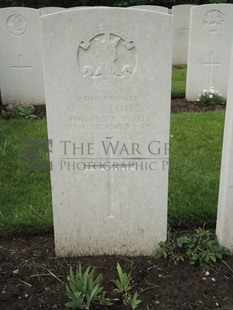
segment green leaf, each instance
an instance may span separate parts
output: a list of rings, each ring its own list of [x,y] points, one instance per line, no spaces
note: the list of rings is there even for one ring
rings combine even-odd
[[[90,266],[89,266],[84,273],[83,278],[83,286],[86,291],[87,289],[87,280],[90,269]]]
[[[74,294],[77,290],[76,285],[72,282],[70,280],[69,285],[69,287],[72,293]]]
[[[94,280],[94,268],[90,267],[90,266],[83,272],[81,264],[80,263],[74,275],[72,267],[70,267],[70,272],[68,276],[68,284],[66,284],[66,291],[69,297],[73,301],[67,305],[72,305],[73,308],[82,309],[88,310],[93,308],[97,304],[102,304],[101,302],[106,304],[110,304],[110,300],[105,297],[104,291],[101,298],[101,292],[103,291],[103,287],[101,285],[102,278],[102,274],[99,274]]]
[[[136,309],[141,302],[141,300],[137,299],[138,297],[138,295],[136,291],[133,296],[131,295],[128,296],[127,302],[131,307],[133,310]]]
[[[68,302],[64,304],[66,305],[65,306],[69,308],[75,308],[73,306],[73,302]]]
[[[216,263],[216,257],[212,252],[210,255],[210,259],[215,263]]]
[[[117,263],[117,270],[120,281],[121,283],[123,279],[123,272],[121,267],[119,263]]]
[[[71,265],[70,267],[70,276],[69,274],[68,278],[74,279],[74,275],[73,270]]]
[[[90,299],[90,300],[94,299],[92,298],[99,293],[99,288],[97,284],[92,290],[91,292]]]

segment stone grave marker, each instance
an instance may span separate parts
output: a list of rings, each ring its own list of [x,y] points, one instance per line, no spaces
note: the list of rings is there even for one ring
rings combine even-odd
[[[233,4],[212,4],[210,5],[203,5],[191,8],[189,44],[186,92],[186,98],[189,100],[196,100],[203,89],[208,89],[212,86],[221,93],[226,99],[227,92],[228,78],[230,62],[230,55],[232,39],[233,19]]]
[[[222,245],[228,247],[233,254],[233,227],[232,223],[233,219],[233,54],[232,52],[231,61],[231,65],[229,77],[228,91],[226,112],[223,145],[222,157],[221,172],[220,182],[219,197],[218,205],[217,222],[216,233],[219,241]]]
[[[190,9],[194,6],[187,4],[183,4],[185,5],[177,5],[172,7],[173,23],[173,65],[180,65],[187,64],[188,48],[189,27],[190,13]]]
[[[170,108],[172,42],[171,35],[171,16],[149,11],[124,8],[90,8],[81,10],[71,10],[57,14],[48,15],[41,18],[42,30],[46,102],[48,125],[48,136],[52,141],[53,147],[50,157],[52,167],[51,174],[56,254],[62,256],[117,254],[126,255],[151,255],[159,242],[166,239],[167,225],[168,153]]]
[[[65,8],[57,7],[43,7],[39,9],[40,15],[41,16],[48,14],[54,13],[66,10]]]
[[[86,8],[84,9],[90,8],[94,8],[90,6],[76,6],[74,7],[70,7],[66,9],[69,10],[79,9],[83,9]]]
[[[43,77],[42,58],[41,39],[39,17],[39,11],[35,9],[20,7],[13,7],[0,9],[0,40],[1,44],[0,53],[0,79],[2,102],[4,105],[9,104],[31,104],[36,105],[45,103],[44,98],[44,88]]]
[[[131,8],[141,9],[150,10],[162,13],[167,13],[168,15],[168,9],[167,7],[152,5],[139,5],[137,6],[132,6]]]

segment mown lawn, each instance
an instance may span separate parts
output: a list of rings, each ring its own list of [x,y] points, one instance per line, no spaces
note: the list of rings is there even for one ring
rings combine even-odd
[[[202,222],[215,223],[216,217],[221,160],[224,120],[224,111],[217,112],[197,113],[185,113],[172,115],[171,120],[170,158],[169,200],[169,211],[170,223],[176,226],[180,220],[184,223],[190,223],[194,225],[201,225]]]
[[[187,70],[185,66],[181,66],[177,67],[173,67],[172,74],[172,97],[183,97],[185,96],[186,82],[186,72]]]
[[[218,192],[218,187],[220,166],[224,116],[224,112],[210,112],[200,114],[196,113],[172,115],[171,120],[170,174],[169,185],[169,221],[172,226],[190,222],[196,225],[205,221],[209,223],[215,223]],[[0,235],[24,235],[41,234],[52,229],[52,219],[51,194],[49,172],[38,171],[30,172],[22,166],[21,153],[24,140],[47,139],[46,120],[0,120],[0,127],[0,211]]]
[[[24,168],[24,161],[22,160],[24,149],[23,145],[25,140],[42,139],[46,139],[47,135],[46,120],[0,120],[0,185],[0,234],[32,234],[41,233],[52,228],[52,219],[51,198],[50,181],[49,172],[30,172]]]

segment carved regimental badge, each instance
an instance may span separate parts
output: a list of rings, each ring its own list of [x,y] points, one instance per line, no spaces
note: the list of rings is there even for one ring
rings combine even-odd
[[[88,34],[81,42],[78,49],[78,62],[81,73],[88,82],[97,88],[102,89],[108,89],[116,86],[130,79],[135,72],[137,60],[136,50],[134,42],[127,37],[125,33],[115,29],[105,27],[101,27]]]
[[[24,17],[20,15],[16,14],[14,14],[10,16],[9,17],[6,24],[8,29],[13,35],[17,35],[18,36],[23,35],[26,31],[27,27],[27,23]]]
[[[212,10],[208,12],[207,12],[204,17],[203,19],[203,23],[206,30],[211,33],[218,33],[224,26],[224,24],[225,20],[224,15],[221,11],[217,10]]]

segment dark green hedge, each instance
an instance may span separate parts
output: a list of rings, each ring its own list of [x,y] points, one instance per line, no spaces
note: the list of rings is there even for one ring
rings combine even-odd
[[[217,3],[221,3],[225,2],[232,3],[233,0],[224,1],[224,0],[184,0],[0,0],[0,8],[4,7],[17,6],[23,6],[28,7],[39,8],[45,6],[56,6],[67,7],[87,5],[94,6],[102,5],[111,6],[127,6],[144,4],[153,5],[159,5],[168,7],[172,7],[173,5],[186,4],[190,3],[191,4],[198,4]]]

